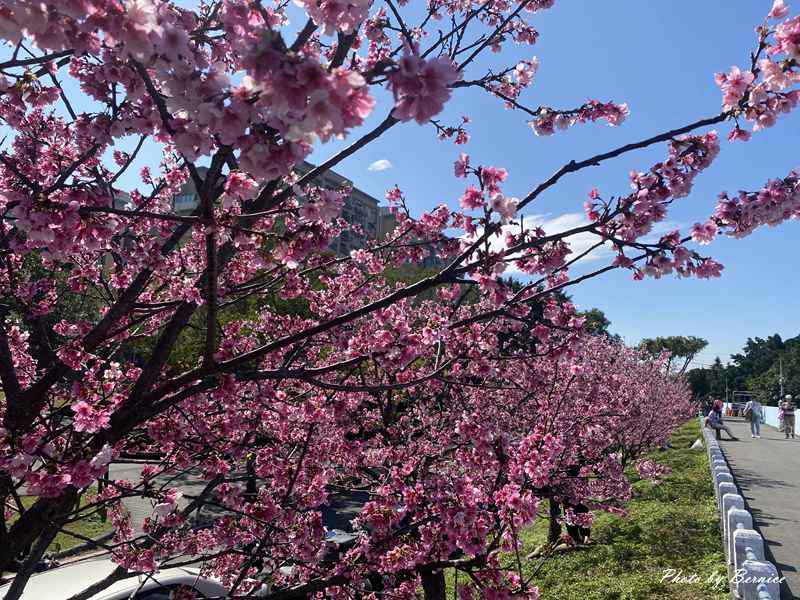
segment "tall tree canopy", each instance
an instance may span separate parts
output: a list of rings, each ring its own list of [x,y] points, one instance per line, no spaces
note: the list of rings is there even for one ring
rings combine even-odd
[[[693,336],[671,336],[667,337],[647,338],[641,341],[640,347],[649,353],[655,356],[663,352],[669,353],[668,368],[675,367],[679,374],[683,374],[696,355],[708,345],[707,340]]]
[[[784,341],[782,350],[777,353],[767,369],[752,373],[747,378],[747,389],[766,401],[773,403],[780,399],[781,386],[780,381],[782,372],[783,378],[783,388],[784,394],[791,394],[796,398],[800,398],[800,336]]]
[[[585,320],[584,327],[587,332],[593,335],[610,335],[608,327],[611,325],[611,322],[606,316],[604,312],[597,308],[593,308],[581,313],[581,315]]]

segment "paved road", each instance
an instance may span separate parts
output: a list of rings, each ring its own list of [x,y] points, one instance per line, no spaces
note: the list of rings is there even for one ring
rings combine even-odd
[[[336,529],[347,532],[353,532],[351,520],[355,518],[368,500],[368,495],[363,492],[331,492],[328,505],[322,508],[322,518],[324,526],[329,529]],[[164,485],[177,488],[186,495],[199,495],[205,487],[205,483],[198,473],[187,473],[177,477],[162,475],[154,479],[155,488]],[[126,509],[131,513],[133,530],[137,533],[142,533],[141,525],[144,519],[152,515],[153,500],[139,497],[131,497],[123,500]],[[110,475],[112,479],[124,479],[139,483],[143,463],[113,463],[110,467]],[[179,500],[179,507],[185,507],[189,502],[188,498],[184,497]],[[205,508],[206,513],[212,509]]]
[[[196,495],[202,491],[206,484],[198,477],[187,473],[176,477],[163,475],[156,478],[154,483],[156,488],[165,485],[169,487],[175,487],[185,494]],[[133,530],[137,533],[141,533],[141,526],[144,518],[152,515],[153,502],[149,499],[138,497],[131,497],[123,500],[126,509],[131,513]],[[112,463],[110,467],[110,475],[113,480],[122,479],[130,480],[135,484],[139,482],[141,471],[143,467],[143,463]],[[185,498],[181,498],[178,503],[180,507],[186,506],[190,501]]]
[[[785,439],[784,434],[768,426],[762,426],[761,439],[751,439],[749,424],[740,419],[726,419],[727,424],[740,441],[729,441],[723,431],[721,444],[737,483],[760,532],[767,543],[767,558],[775,564],[787,581],[781,589],[782,600],[800,600],[800,439]]]

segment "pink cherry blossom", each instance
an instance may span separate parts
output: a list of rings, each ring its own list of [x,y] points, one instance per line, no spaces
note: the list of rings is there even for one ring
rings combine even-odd
[[[781,23],[776,27],[775,32],[776,50],[783,53],[796,60],[800,58],[800,15]]]
[[[478,189],[472,186],[470,186],[460,198],[459,203],[462,208],[466,210],[474,210],[483,207],[485,204],[485,199],[483,193]]]
[[[480,168],[480,178],[486,189],[490,192],[494,192],[499,191],[499,185],[506,180],[508,173],[506,169],[486,166]]]
[[[402,121],[415,120],[420,124],[424,124],[432,117],[440,113],[452,93],[448,87],[459,79],[460,75],[450,60],[443,57],[430,60],[421,59],[416,53],[407,53],[400,59],[397,70],[389,75],[389,81],[395,100],[394,117]]]
[[[372,0],[349,0],[345,1],[329,0],[323,0],[319,2],[304,1],[300,3],[312,18],[318,23],[324,25],[325,35],[330,35],[338,30],[346,34],[357,30],[359,25],[367,18],[369,9],[372,4]]]
[[[467,177],[467,171],[469,167],[469,157],[466,153],[461,153],[458,160],[454,164],[454,173],[456,177],[463,178]]]
[[[715,82],[719,85],[723,92],[723,106],[726,108],[734,108],[743,97],[745,92],[756,77],[751,71],[741,71],[738,66],[733,66],[729,73],[715,73]]]
[[[716,236],[717,232],[717,225],[713,221],[709,221],[703,224],[697,223],[694,224],[691,231],[693,240],[701,244],[708,244],[712,242]]]
[[[498,213],[503,221],[506,221],[512,218],[515,214],[519,200],[515,198],[511,198],[505,197],[501,192],[496,192],[491,197],[490,205],[494,211]]]
[[[639,476],[643,479],[647,479],[655,483],[659,483],[661,479],[671,473],[671,468],[661,465],[650,459],[640,460],[636,465],[636,469]]]
[[[789,9],[784,0],[775,0],[769,13],[768,14],[769,17],[775,19],[781,19],[785,17],[788,13]]]

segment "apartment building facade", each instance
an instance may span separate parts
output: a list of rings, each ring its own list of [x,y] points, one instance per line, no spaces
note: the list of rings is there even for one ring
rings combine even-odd
[[[395,227],[396,219],[387,206],[380,206],[377,199],[353,185],[352,181],[331,169],[313,179],[316,185],[331,190],[350,190],[344,201],[341,216],[350,225],[358,226],[358,230],[354,229],[343,231],[341,235],[331,242],[330,249],[339,256],[348,256],[352,250],[364,247],[369,240],[383,240]],[[198,196],[193,182],[188,180],[173,200],[173,209],[176,213],[184,215],[191,213],[198,204]],[[296,167],[296,171],[302,176],[315,168],[311,163],[303,162]],[[421,266],[432,267],[440,264],[440,260],[433,255],[424,260]],[[205,175],[206,169],[200,166],[201,175]]]
[[[331,248],[337,255],[346,256],[353,250],[365,246],[368,240],[381,239],[388,230],[382,230],[381,226],[394,228],[393,218],[387,220],[388,209],[379,207],[378,200],[354,186],[351,181],[337,173],[330,170],[314,179],[315,184],[327,189],[336,190],[347,189],[351,191],[346,198],[341,215],[349,224],[359,226],[363,234],[353,230],[344,231],[338,238],[331,242]],[[180,215],[190,214],[198,204],[198,196],[193,182],[190,180],[185,183],[180,191],[173,199],[173,210]],[[310,171],[315,166],[305,161],[296,168],[298,173],[302,175]],[[206,169],[200,167],[201,175],[205,175]]]

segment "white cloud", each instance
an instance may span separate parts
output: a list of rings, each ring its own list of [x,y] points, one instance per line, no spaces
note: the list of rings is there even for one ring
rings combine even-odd
[[[584,213],[566,213],[554,218],[549,218],[545,215],[533,215],[525,218],[524,223],[526,227],[539,226],[544,230],[547,235],[554,235],[590,224]],[[592,249],[600,240],[599,236],[588,232],[581,232],[565,238],[570,247],[572,257],[579,255],[590,251],[577,262],[599,260],[607,257],[610,252],[610,245],[608,244]]]
[[[600,237],[590,232],[580,232],[563,238],[570,248],[570,254],[567,261],[581,255],[574,265],[595,261],[612,259],[615,254],[611,242],[605,242],[599,246]],[[524,215],[522,221],[526,231],[535,227],[541,227],[547,236],[554,235],[585,226],[589,224],[588,216],[581,212],[572,212],[553,217],[551,214],[533,215]],[[684,233],[688,225],[675,221],[667,220],[655,224],[649,234],[642,237],[639,241],[647,243],[655,243],[664,235],[677,229]],[[501,231],[490,238],[490,246],[493,252],[499,252],[506,249],[505,236],[508,231],[518,233],[520,229],[519,220],[521,216],[517,215],[517,224],[502,226]],[[505,273],[509,275],[520,272],[514,263],[509,262]],[[483,230],[478,230],[477,235],[481,234]]]
[[[684,236],[690,227],[690,224],[669,220],[658,223],[656,223],[649,234],[639,240],[646,243],[653,243],[658,242],[660,238],[664,235],[672,232],[678,229]]]
[[[368,166],[368,171],[383,171],[389,169],[393,167],[392,163],[387,159],[380,159],[375,161]]]
[[[525,229],[530,229],[534,227],[541,227],[547,236],[557,234],[587,225],[589,221],[584,213],[566,213],[552,218],[547,215],[524,215],[523,224]],[[580,232],[564,238],[570,247],[572,257],[584,254],[577,262],[595,261],[607,258],[611,255],[609,243],[593,248],[600,240],[598,236],[588,232]],[[508,231],[518,232],[520,225],[504,225],[500,232],[490,239],[491,247],[495,252],[506,249],[505,236]],[[513,263],[509,263],[506,273],[510,274],[518,271]]]

